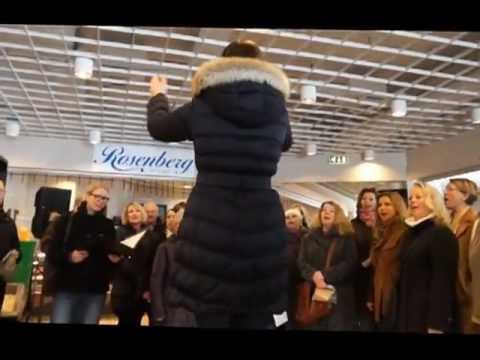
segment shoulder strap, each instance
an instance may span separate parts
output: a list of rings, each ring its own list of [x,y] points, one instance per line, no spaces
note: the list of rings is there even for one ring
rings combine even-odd
[[[326,263],[325,266],[324,271],[327,271],[330,267],[331,262],[334,252],[336,245],[337,239],[333,239],[332,243],[330,245],[328,250]]]
[[[477,229],[480,222],[480,217],[477,217],[477,218],[474,223],[472,229],[471,233],[470,244],[472,244],[474,240],[476,232]]]
[[[73,213],[69,213],[67,216],[67,222],[65,234],[64,239],[64,244],[66,244],[67,243],[70,236],[73,219]]]

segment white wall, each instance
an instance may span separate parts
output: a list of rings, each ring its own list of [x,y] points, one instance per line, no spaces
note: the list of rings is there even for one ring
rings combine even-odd
[[[324,201],[334,201],[342,207],[346,215],[350,218],[354,216],[356,209],[356,201],[324,187],[318,184],[285,184],[274,188],[283,196],[311,206],[318,209]]]
[[[54,174],[80,174],[93,176],[120,177],[132,178],[133,174],[114,172],[99,172],[98,167],[93,162],[94,146],[85,141],[76,140],[47,138],[26,137],[12,138],[0,135],[0,155],[4,156],[9,162],[9,168],[23,171]],[[177,179],[168,176],[150,175],[135,175],[134,178],[161,179]],[[154,145],[152,149],[156,149]],[[181,180],[189,180],[185,178]]]
[[[33,204],[35,194],[40,186],[57,186],[69,187],[75,190],[77,196],[85,191],[88,181],[72,181],[62,176],[71,174],[74,179],[77,175],[114,178],[118,180],[104,180],[110,183],[112,200],[109,205],[109,216],[119,214],[123,205],[132,200],[141,202],[152,197],[159,203],[165,203],[170,206],[180,200],[186,199],[184,195],[163,194],[155,198],[150,192],[142,193],[139,189],[131,191],[123,188],[122,179],[141,178],[150,180],[173,179],[168,177],[124,174],[108,174],[95,172],[93,164],[93,153],[94,147],[86,141],[27,137],[9,138],[0,134],[0,154],[9,161],[9,173],[57,174],[58,178],[37,175],[22,181],[14,176],[13,180],[9,181],[5,207],[16,208],[21,211],[18,221],[29,226],[34,211]],[[376,160],[372,162],[363,162],[358,154],[349,154],[349,161],[348,165],[334,166],[327,163],[328,155],[320,155],[309,157],[290,155],[284,155],[279,163],[277,175],[273,179],[273,183],[278,187],[289,183],[347,181],[398,181],[405,180],[407,170],[406,153],[390,153],[388,154],[376,154]],[[315,206],[326,200],[335,200],[341,204],[347,212],[351,211],[352,201],[322,187],[312,188],[296,187],[297,200]],[[288,196],[287,191],[288,186],[283,188],[284,196]],[[62,180],[69,183],[59,185]],[[303,196],[304,201],[297,198]]]
[[[417,179],[432,178],[446,175],[480,168],[480,129],[469,132],[463,135],[456,136],[441,142],[426,146],[407,152],[407,176],[409,180]]]
[[[277,174],[273,179],[274,183],[291,182],[326,182],[345,181],[349,182],[372,181],[400,181],[406,179],[406,174],[407,166],[405,153],[387,153],[383,154],[376,154],[376,160],[371,162],[366,162],[362,161],[360,154],[348,154],[350,162],[346,165],[328,165],[328,155],[318,155],[309,157],[293,156],[283,156],[280,161]]]
[[[278,167],[278,174],[273,178],[274,183],[291,182],[353,181],[378,181],[405,180],[407,166],[405,153],[392,153],[388,154],[377,154],[377,158],[374,162],[366,163],[362,161],[359,154],[349,154],[350,161],[348,165],[337,166],[327,165],[327,155],[319,155],[311,157],[303,157],[288,155],[282,157]],[[19,169],[52,173],[64,173],[101,175],[94,171],[93,162],[93,146],[84,141],[27,137],[11,138],[0,135],[0,154],[9,160],[9,167]],[[157,179],[167,179],[169,177],[153,176]],[[134,177],[149,178],[145,175],[135,175]],[[119,173],[105,175],[112,175],[119,176]],[[128,174],[123,176],[132,177]]]

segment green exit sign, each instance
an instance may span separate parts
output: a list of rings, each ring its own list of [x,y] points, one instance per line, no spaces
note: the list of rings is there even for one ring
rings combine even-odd
[[[331,165],[344,165],[348,163],[348,156],[341,154],[336,154],[334,155],[329,155],[328,158],[328,164]]]

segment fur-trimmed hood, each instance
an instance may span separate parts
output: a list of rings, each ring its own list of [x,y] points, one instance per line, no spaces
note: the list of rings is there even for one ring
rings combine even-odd
[[[232,57],[223,57],[206,62],[201,65],[192,80],[192,92],[193,96],[199,95],[202,90],[213,86],[232,83],[240,81],[251,81],[261,83],[265,82],[282,93],[287,100],[290,92],[290,87],[288,78],[284,72],[278,67],[272,64],[262,60],[250,58]]]

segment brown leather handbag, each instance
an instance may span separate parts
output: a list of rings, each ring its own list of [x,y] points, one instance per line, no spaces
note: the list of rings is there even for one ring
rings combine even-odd
[[[299,327],[309,327],[313,325],[323,318],[329,316],[332,310],[332,303],[327,301],[314,300],[312,299],[316,286],[310,281],[305,281],[298,286],[298,298],[296,316],[296,321]],[[334,239],[328,250],[326,263],[323,271],[327,271],[330,267],[331,260],[333,255],[336,244],[336,239]]]

